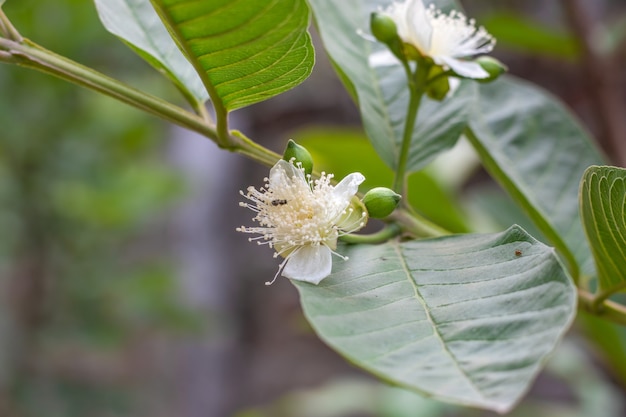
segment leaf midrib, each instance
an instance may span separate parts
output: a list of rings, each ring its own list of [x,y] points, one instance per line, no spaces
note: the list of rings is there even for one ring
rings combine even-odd
[[[417,283],[413,277],[401,249],[399,242],[396,240],[390,243],[397,255],[406,278],[414,289],[415,294],[415,298],[422,306],[425,312],[426,318],[432,327],[434,336],[438,339],[443,349],[454,364],[456,368],[474,390],[476,395],[480,396],[482,401],[489,401],[475,384],[473,380],[460,365],[458,360],[454,354],[450,351],[437,327],[435,322],[430,313],[430,310],[419,290]]]

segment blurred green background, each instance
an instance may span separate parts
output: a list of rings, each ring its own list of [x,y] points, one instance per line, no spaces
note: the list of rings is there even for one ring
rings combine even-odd
[[[260,184],[266,169],[217,150],[211,143],[105,97],[31,70],[1,65],[0,76],[0,416],[17,417],[131,416],[346,417],[488,416],[493,414],[444,405],[383,385],[347,364],[317,339],[302,317],[294,288],[284,279],[267,289],[262,283],[275,273],[276,263],[268,253],[235,234],[234,227],[251,222],[249,213],[237,208],[238,189]],[[608,85],[623,109],[625,96],[623,64],[626,53],[626,6],[622,0],[601,0],[583,5],[583,21],[594,29],[581,32],[570,2],[471,0],[462,4],[499,39],[496,55],[509,65],[512,73],[540,84],[562,98],[586,123],[614,164],[626,162],[620,124],[601,111],[609,98],[596,94]],[[291,92],[233,115],[233,124],[278,153],[290,136],[309,147],[321,169],[336,172],[338,178],[361,167],[368,170],[366,187],[389,185],[391,174],[378,159],[361,132],[356,110],[318,47],[318,62],[313,77]],[[582,316],[522,405],[511,415],[539,417],[626,416],[626,332],[622,328]],[[175,89],[100,25],[92,2],[83,0],[7,0],[3,8],[23,35],[52,50],[174,102],[183,103]],[[532,230],[523,214],[488,179],[469,150],[462,147],[410,179],[418,208],[427,215],[458,232],[498,230],[517,222]],[[595,48],[586,52],[581,36]],[[606,78],[597,79],[598,66]]]

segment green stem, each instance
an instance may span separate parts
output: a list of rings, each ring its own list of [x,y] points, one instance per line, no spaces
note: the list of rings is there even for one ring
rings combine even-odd
[[[410,208],[402,207],[395,210],[388,218],[401,226],[403,231],[414,238],[424,238],[444,236],[450,234],[449,231],[424,218]]]
[[[180,42],[179,46],[187,57],[189,61],[196,71],[207,91],[215,111],[216,123],[216,131],[217,137],[214,139],[218,145],[223,148],[228,148],[231,140],[228,124],[228,111],[225,107],[222,100],[215,87],[208,77],[206,72],[194,54],[188,42]],[[168,30],[173,34],[173,38],[178,39],[185,39],[178,24],[174,21],[172,16],[167,7],[159,2],[152,2],[156,12],[161,18]]]
[[[226,140],[220,140],[218,132],[215,125],[211,124],[207,113],[202,112],[200,108],[196,109],[201,115],[195,114],[160,98],[136,89],[121,82],[46,49],[24,38],[22,42],[16,42],[8,39],[0,38],[0,60],[41,71],[101,93],[163,119],[198,133],[214,141],[222,148],[245,155],[256,161],[269,166],[273,165],[280,156],[245,137],[238,132],[226,133]]]
[[[594,295],[590,306],[594,311],[601,311],[605,302],[609,299],[610,296],[622,290],[626,287],[626,283],[625,285],[621,285],[606,291],[599,292]]]
[[[20,43],[23,39],[22,37],[12,24],[8,18],[0,7],[0,33],[5,37],[9,39]]]
[[[260,145],[247,137],[241,132],[233,129],[229,134],[232,141],[235,137],[241,145],[234,151],[239,153],[267,166],[273,166],[282,156]]]
[[[597,297],[590,293],[582,289],[578,289],[578,296],[579,308],[587,312],[597,316],[614,322],[622,325],[626,325],[626,306],[605,299],[598,302]]]
[[[375,233],[365,235],[351,234],[345,235],[340,237],[340,240],[349,244],[375,244],[384,242],[397,235],[400,234],[401,230],[400,226],[395,223],[391,223],[379,231]]]
[[[416,122],[420,104],[423,95],[429,68],[425,63],[421,63],[417,67],[413,75],[407,64],[404,69],[407,73],[410,96],[400,152],[393,186],[393,190],[399,194],[405,195],[405,185],[407,166],[413,130]]]

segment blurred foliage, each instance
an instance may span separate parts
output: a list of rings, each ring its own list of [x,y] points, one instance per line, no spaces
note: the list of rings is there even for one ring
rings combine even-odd
[[[499,46],[508,49],[552,57],[573,60],[580,56],[580,48],[576,40],[570,35],[557,29],[543,25],[527,17],[509,12],[492,13],[491,15],[481,18],[481,22],[490,34],[496,38]]]
[[[164,332],[198,331],[198,316],[179,304],[174,276],[166,254],[164,214],[185,193],[182,179],[163,163],[164,125],[151,117],[102,96],[48,76],[4,64],[0,68],[0,218],[0,266],[3,310],[0,331],[0,399],[3,415],[40,416],[135,415],[141,386],[132,358],[145,340]],[[4,9],[21,33],[64,55],[122,79],[141,88],[180,101],[169,84],[101,27],[92,3],[81,0],[22,0],[6,2]]]
[[[234,417],[332,417],[359,416],[392,417],[478,417],[495,414],[480,410],[470,409],[443,403],[422,397],[409,391],[381,384],[368,379],[346,378],[330,381],[318,387],[293,392],[268,405],[243,411]],[[605,417],[619,417],[624,406],[624,399],[617,390],[603,379],[586,356],[570,339],[562,344],[547,365],[545,375],[538,385],[544,385],[542,395],[527,398],[513,411],[507,415],[514,417],[585,417],[593,415],[601,415]]]

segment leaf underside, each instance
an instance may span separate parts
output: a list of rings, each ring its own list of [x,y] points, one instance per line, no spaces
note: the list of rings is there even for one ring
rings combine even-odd
[[[314,62],[314,52],[308,32],[309,10],[305,0],[224,0],[205,2],[190,0],[151,0],[176,40],[202,77],[214,101],[229,111],[271,98],[298,85],[310,75]]]
[[[369,33],[369,14],[390,4],[389,0],[310,0],[317,26],[325,47],[339,74],[358,105],[366,132],[377,152],[387,165],[393,169],[398,162],[409,98],[409,93],[406,74],[398,61],[397,65],[374,67],[370,66],[369,57],[376,52],[384,50],[384,46],[363,36],[363,32]],[[419,111],[408,160],[408,171],[413,172],[422,168],[441,152],[452,147],[458,139],[466,125],[476,94],[475,86],[471,83],[463,83],[452,98],[439,103],[424,97]],[[451,1],[436,1],[438,7],[447,9]]]
[[[305,314],[321,338],[352,362],[390,382],[442,400],[504,412],[510,409],[527,390],[549,353],[553,350],[572,320],[575,312],[575,290],[552,249],[535,240],[516,225],[503,233],[484,235],[458,235],[435,239],[400,243],[393,241],[377,246],[346,246],[344,254],[351,258],[347,261],[335,261],[333,273],[318,286],[296,282]]]
[[[585,172],[581,184],[580,201],[581,213],[586,233],[589,239],[598,271],[599,288],[602,292],[618,290],[626,286],[626,169],[606,166],[592,166]]]
[[[108,31],[124,41],[139,55],[154,67],[167,75],[185,96],[198,103],[204,103],[208,98],[208,94],[193,66],[188,62],[171,37],[149,0],[95,0],[96,8],[101,22]]]
[[[578,265],[583,274],[594,275],[595,270],[578,211],[578,192],[580,179],[588,165],[602,165],[604,158],[594,145],[589,136],[565,107],[540,88],[508,76],[491,83],[480,86],[480,99],[474,107],[475,112],[469,125],[473,134],[468,136],[489,171],[529,214],[531,218],[550,241],[568,260],[569,266]]]

